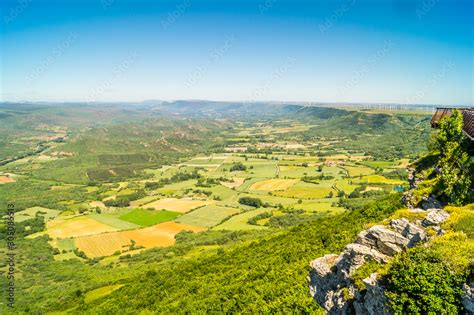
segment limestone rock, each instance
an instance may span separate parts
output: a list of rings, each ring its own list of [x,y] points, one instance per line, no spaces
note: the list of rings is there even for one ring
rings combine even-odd
[[[311,294],[318,304],[325,308],[328,314],[390,314],[386,306],[387,297],[385,296],[382,284],[378,281],[375,273],[363,280],[367,289],[359,292],[355,287],[351,278],[354,272],[368,261],[375,261],[379,263],[386,263],[396,254],[404,250],[428,239],[428,235],[423,227],[429,226],[442,231],[439,224],[445,221],[449,214],[442,209],[431,209],[427,211],[419,209],[413,209],[412,211],[427,213],[426,219],[412,223],[404,218],[391,220],[389,226],[376,225],[359,233],[357,239],[354,243],[348,244],[340,255],[331,254],[318,258],[310,263],[311,268],[308,279]],[[471,287],[465,286],[466,296],[462,299],[466,309],[470,310],[474,307],[473,298],[474,289],[471,283]]]
[[[449,214],[445,211],[441,209],[432,209],[430,210],[429,210],[427,215],[425,219],[422,221],[422,225],[426,227],[438,225],[444,222],[449,216]]]
[[[392,256],[402,251],[404,247],[407,247],[409,243],[409,240],[399,233],[390,230],[384,226],[376,225],[367,230],[361,232],[358,236],[356,243],[370,247],[376,250],[385,255]]]
[[[412,247],[421,241],[425,241],[427,239],[427,235],[425,231],[421,228],[416,225],[411,223],[405,218],[391,220],[390,224],[393,229],[409,240],[407,247]]]
[[[464,294],[462,298],[462,303],[468,314],[474,314],[474,282],[472,282],[468,285],[469,284],[464,284],[463,287]]]
[[[349,278],[350,274],[364,264],[366,261],[371,260],[375,261],[379,263],[385,263],[389,261],[389,257],[370,247],[361,244],[351,243],[346,246],[341,256],[340,260],[336,263],[337,272],[339,272],[341,278]]]
[[[335,273],[332,271],[339,259],[339,255],[329,254],[315,260],[310,263],[311,270],[308,278],[309,282],[310,292],[313,297],[320,305],[324,305],[325,309],[330,309],[334,306],[333,299],[334,291],[340,287],[340,279],[337,278]]]
[[[363,299],[354,302],[354,310],[356,315],[364,315],[368,314],[372,315],[387,314],[392,314],[386,306],[388,299],[384,293],[384,289],[378,281],[377,278],[377,273],[372,273],[370,276],[363,280],[366,288],[366,292]]]
[[[440,201],[438,200],[433,196],[429,196],[427,197],[423,197],[421,203],[421,208],[425,209],[425,210],[429,209],[438,208],[438,209],[443,207]]]

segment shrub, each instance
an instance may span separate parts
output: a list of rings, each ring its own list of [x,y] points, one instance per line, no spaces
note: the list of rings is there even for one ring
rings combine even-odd
[[[253,217],[248,220],[248,224],[254,225],[258,225],[258,223],[257,223],[259,220],[272,217],[273,214],[270,212],[265,212],[260,214],[259,214]]]
[[[365,289],[365,285],[362,280],[366,278],[372,274],[372,273],[377,271],[381,266],[382,265],[373,260],[367,260],[361,267],[356,270],[355,270],[353,274],[351,274],[351,278],[354,284],[359,291],[361,291]]]
[[[460,285],[462,281],[461,277],[451,272],[446,264],[439,255],[429,249],[422,247],[415,247],[402,254],[392,261],[387,273],[388,289],[385,293],[389,299],[389,305],[396,314],[423,314],[427,313],[440,314],[457,314],[461,309],[459,298],[462,292]]]
[[[263,205],[262,201],[258,198],[246,197],[241,197],[238,202],[241,204],[250,206],[258,208],[262,206]]]
[[[443,118],[440,122],[440,127],[438,132],[434,135],[430,141],[429,148],[433,154],[438,154],[436,164],[438,184],[434,189],[436,193],[451,203],[457,205],[465,203],[471,198],[470,193],[472,186],[471,178],[472,174],[469,174],[471,170],[468,151],[470,150],[471,142],[467,140],[463,132],[463,116],[458,110],[454,110],[451,116]]]
[[[230,169],[231,173],[233,171],[246,171],[246,169],[247,169],[245,165],[241,163],[237,163],[233,165],[232,166]]]

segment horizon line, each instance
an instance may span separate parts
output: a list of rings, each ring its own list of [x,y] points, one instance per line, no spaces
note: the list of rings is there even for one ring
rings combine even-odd
[[[474,107],[474,104],[456,104],[434,103],[409,103],[387,102],[365,102],[355,101],[351,102],[339,101],[305,101],[283,100],[226,100],[204,99],[173,99],[169,100],[161,99],[145,99],[141,100],[95,100],[91,101],[83,100],[0,100],[0,104],[7,103],[21,103],[42,104],[46,103],[59,104],[75,104],[79,103],[86,104],[108,104],[112,103],[133,104],[151,102],[171,103],[176,102],[203,102],[226,103],[258,104],[283,104],[314,105],[338,105],[361,106],[365,105],[372,106],[427,106],[468,107]]]

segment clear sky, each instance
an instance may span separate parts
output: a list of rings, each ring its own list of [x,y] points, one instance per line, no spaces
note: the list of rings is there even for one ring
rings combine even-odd
[[[286,0],[176,0],[136,1],[128,0],[0,0],[0,100],[67,101],[132,101],[152,99],[202,99],[240,101],[272,100],[283,101],[412,103],[472,105],[474,101],[474,63],[473,58],[474,0],[314,0],[310,1]]]

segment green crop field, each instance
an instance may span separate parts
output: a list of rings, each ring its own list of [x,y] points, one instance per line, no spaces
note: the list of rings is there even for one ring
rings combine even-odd
[[[335,183],[331,181],[322,181],[318,184],[314,184],[310,183],[300,182],[295,185],[284,191],[275,192],[275,195],[283,197],[297,198],[308,199],[313,199],[328,198],[331,193],[335,196],[338,193],[331,187]]]
[[[125,214],[119,217],[120,219],[126,221],[142,226],[149,226],[163,222],[172,220],[176,218],[182,214],[180,213],[171,211],[163,210],[149,210],[140,208],[136,208]]]
[[[254,217],[259,214],[270,211],[267,209],[258,209],[236,215],[232,217],[228,220],[217,226],[212,229],[215,230],[227,230],[231,231],[242,230],[251,230],[266,229],[267,227],[262,226],[258,225],[254,225],[248,224],[248,220]]]
[[[211,227],[216,225],[220,223],[225,219],[235,214],[240,212],[240,210],[236,208],[231,208],[213,205],[209,205],[195,210],[180,217],[174,220],[177,222],[195,226]]]
[[[113,227],[121,230],[132,229],[139,227],[139,225],[133,223],[133,222],[126,220],[124,220],[120,217],[122,216],[130,210],[128,209],[121,209],[118,211],[116,210],[112,213],[103,213],[99,214],[95,213],[88,216],[99,222]]]

